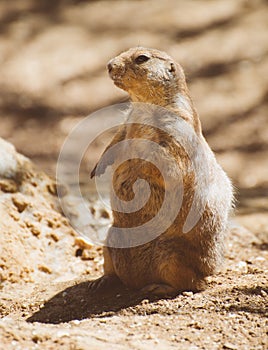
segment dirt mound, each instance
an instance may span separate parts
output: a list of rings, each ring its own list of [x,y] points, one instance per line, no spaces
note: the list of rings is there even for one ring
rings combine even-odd
[[[5,297],[1,302],[3,314],[7,313],[5,306],[13,297],[11,292],[16,293],[16,297],[22,297],[25,292],[25,283],[29,292],[38,283],[44,284],[54,282],[59,282],[71,280],[83,275],[96,275],[96,271],[100,274],[101,265],[100,261],[100,251],[95,250],[92,259],[90,250],[86,253],[88,245],[80,239],[71,227],[66,219],[61,213],[57,197],[55,181],[42,172],[36,170],[30,160],[18,153],[12,145],[0,138],[0,155],[1,159],[0,178],[0,215],[1,219],[0,226],[0,247],[1,251],[0,258],[0,284],[2,292]],[[19,288],[24,290],[22,294],[18,292]]]

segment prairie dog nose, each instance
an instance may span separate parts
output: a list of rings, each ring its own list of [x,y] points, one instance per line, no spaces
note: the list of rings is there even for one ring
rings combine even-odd
[[[109,61],[107,65],[108,72],[111,73],[111,72],[113,68],[113,63],[114,59],[113,59]]]

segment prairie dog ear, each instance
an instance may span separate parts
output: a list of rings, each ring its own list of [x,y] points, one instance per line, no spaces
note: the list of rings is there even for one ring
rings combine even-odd
[[[174,73],[172,72],[176,72],[176,65],[172,62],[170,62],[169,67],[169,72]]]

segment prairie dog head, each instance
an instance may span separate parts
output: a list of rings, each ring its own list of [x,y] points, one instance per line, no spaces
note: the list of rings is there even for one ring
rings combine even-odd
[[[112,80],[114,81],[115,85],[129,93],[133,102],[145,102],[152,103],[164,106],[174,102],[176,94],[180,93],[184,93],[187,89],[185,81],[185,76],[182,67],[164,52],[153,49],[144,48],[140,47],[136,47],[122,53],[108,62],[107,69]]]

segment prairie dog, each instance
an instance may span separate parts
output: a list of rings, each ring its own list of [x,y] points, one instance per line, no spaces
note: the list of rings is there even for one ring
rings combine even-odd
[[[122,53],[110,61],[107,66],[108,72],[115,85],[129,93],[131,101],[138,105],[130,115],[128,120],[117,133],[106,151],[124,140],[143,140],[156,143],[160,148],[160,152],[151,152],[155,158],[146,162],[148,155],[145,144],[134,144],[133,148],[124,149],[134,158],[120,163],[120,154],[115,154],[112,160],[105,159],[105,153],[91,173],[91,177],[101,175],[109,164],[114,166],[113,187],[117,197],[121,200],[132,201],[134,196],[133,187],[138,178],[149,182],[151,194],[143,208],[131,213],[124,212],[124,208],[114,210],[113,205],[117,204],[117,199],[111,196],[114,222],[107,236],[107,244],[104,248],[104,278],[116,276],[128,287],[141,290],[161,296],[174,295],[184,290],[197,290],[203,287],[205,278],[214,273],[222,260],[223,244],[233,197],[231,182],[216,160],[213,153],[203,137],[199,118],[190,96],[182,67],[165,53],[154,49],[136,47]],[[138,245],[133,244],[128,229],[144,225],[156,216],[164,202],[166,192],[172,199],[167,215],[161,216],[160,223],[164,228],[163,232],[154,236],[154,231],[158,231],[159,225],[153,224],[145,229],[144,236],[153,237]],[[197,210],[199,216],[196,223],[185,232],[184,228],[195,202],[203,204]],[[169,180],[164,179],[159,169],[152,164],[162,157],[165,161],[164,169],[169,173]],[[173,221],[167,222],[168,213],[179,201],[182,193],[181,207]],[[185,125],[189,129],[192,136],[191,140],[186,140],[188,147],[181,143]],[[116,227],[125,230],[125,234],[119,238],[116,233]],[[125,246],[116,245],[116,239],[123,239]],[[148,104],[148,109],[145,114],[143,104]],[[142,191],[135,195],[143,196]],[[127,246],[128,238],[131,244]],[[193,158],[195,163],[193,168]]]

